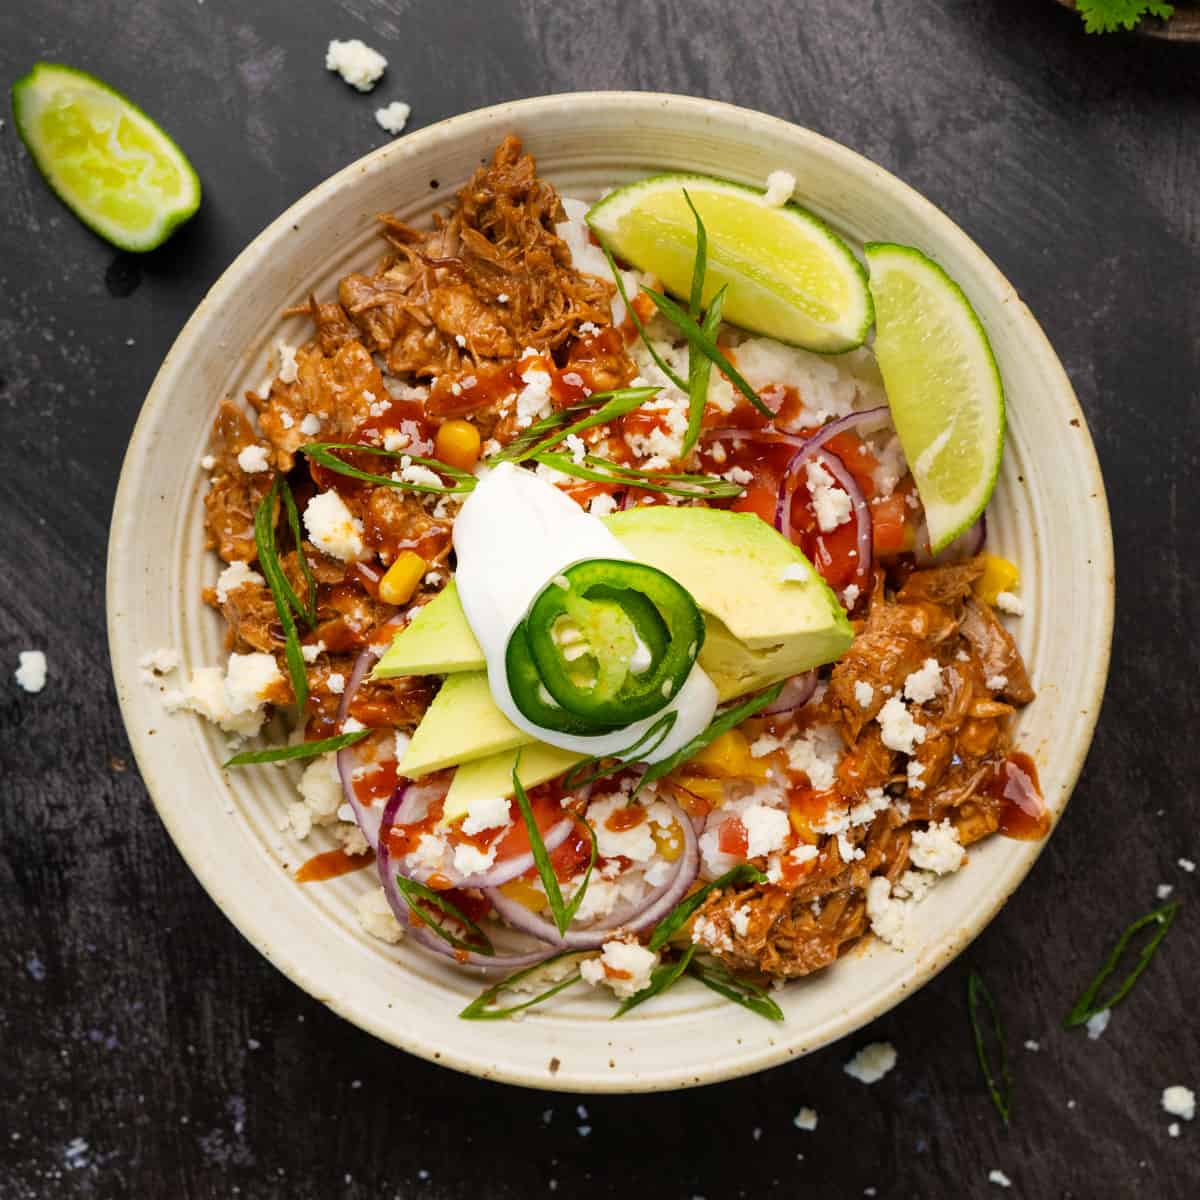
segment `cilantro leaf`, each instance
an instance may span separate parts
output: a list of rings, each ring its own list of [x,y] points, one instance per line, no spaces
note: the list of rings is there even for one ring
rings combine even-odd
[[[1076,7],[1084,21],[1086,31],[1090,33],[1114,32],[1119,29],[1132,30],[1143,16],[1150,15],[1166,19],[1174,14],[1174,5],[1163,0],[1076,0]]]

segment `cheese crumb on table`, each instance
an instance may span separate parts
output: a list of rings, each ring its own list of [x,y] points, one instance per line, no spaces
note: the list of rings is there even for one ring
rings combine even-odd
[[[1193,1090],[1183,1085],[1171,1085],[1164,1089],[1161,1099],[1162,1108],[1169,1114],[1190,1121],[1194,1119],[1195,1113],[1195,1094]]]
[[[1196,865],[1194,861],[1184,857],[1178,858],[1178,866],[1187,873],[1194,873],[1196,869]]]
[[[376,110],[374,115],[378,125],[387,132],[395,136],[403,131],[411,114],[411,105],[401,101],[394,101],[386,106]]]
[[[805,1106],[801,1108],[794,1118],[793,1123],[795,1127],[801,1130],[810,1132],[816,1129],[818,1125],[818,1113],[813,1108]]]
[[[1111,1017],[1111,1010],[1106,1008],[1093,1014],[1086,1022],[1087,1035],[1090,1040],[1096,1040],[1101,1037],[1108,1025]]]
[[[18,652],[18,666],[14,674],[15,681],[27,693],[38,693],[44,688],[47,676],[47,661],[44,652],[36,650]]]
[[[328,44],[325,61],[326,69],[340,75],[343,80],[361,92],[370,92],[386,70],[387,60],[383,55],[368,46],[358,38],[344,41],[332,40]]]
[[[989,1172],[988,1178],[989,1182],[999,1187],[1007,1189],[1012,1187],[1012,1183],[1009,1177],[1002,1171],[998,1169],[994,1169]]]
[[[891,1043],[884,1042],[867,1044],[843,1067],[846,1074],[865,1084],[874,1084],[893,1069],[897,1061],[897,1052]]]

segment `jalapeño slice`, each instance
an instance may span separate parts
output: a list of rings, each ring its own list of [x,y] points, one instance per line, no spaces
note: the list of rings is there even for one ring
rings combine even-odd
[[[584,721],[591,731],[621,727],[650,716],[664,708],[680,690],[704,641],[704,620],[690,593],[665,573],[643,564],[611,559],[591,559],[574,565],[550,582],[535,599],[528,614],[509,642],[507,664],[509,685],[515,703],[528,718],[549,728],[561,728],[564,722]]]

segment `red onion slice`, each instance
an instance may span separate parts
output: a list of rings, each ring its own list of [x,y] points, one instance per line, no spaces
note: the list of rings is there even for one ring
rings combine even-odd
[[[805,705],[816,690],[818,675],[816,669],[793,677],[786,682],[779,696],[773,703],[762,710],[763,715],[774,715],[792,711]]]
[[[857,564],[856,575],[861,587],[869,580],[873,557],[873,527],[870,509],[857,482],[839,457],[829,450],[818,450],[816,458],[850,497],[856,523],[857,551]]]
[[[397,919],[417,944],[429,951],[458,965],[474,967],[484,972],[507,972],[536,964],[551,956],[555,951],[547,946],[528,951],[490,956],[457,949],[439,937],[424,925],[415,923],[408,906],[394,881],[401,870],[392,860],[388,846],[388,836],[403,800],[404,789],[398,788],[385,807],[382,816],[376,851],[377,868],[389,905]]]
[[[801,450],[807,450],[810,456],[838,434],[865,425],[876,425],[890,410],[885,406],[879,406],[872,409],[854,412],[823,425],[816,433],[806,438],[773,430],[753,430],[728,427],[705,432],[702,436],[705,441],[743,440],[792,445]]]
[[[591,949],[599,947],[620,931],[636,932],[656,923],[679,903],[698,874],[700,862],[699,846],[693,823],[671,799],[666,801],[683,833],[684,845],[677,869],[668,880],[639,901],[609,916],[603,926],[577,930],[569,929],[561,936],[554,924],[494,889],[486,889],[485,894],[499,915],[513,927],[547,942],[556,949]]]

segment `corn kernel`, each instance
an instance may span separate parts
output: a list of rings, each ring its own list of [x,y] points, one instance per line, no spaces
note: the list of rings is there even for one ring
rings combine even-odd
[[[726,796],[723,781],[698,775],[690,774],[679,778],[679,786],[686,791],[699,797],[713,807],[720,807],[724,802]]]
[[[518,877],[500,886],[498,890],[508,898],[520,904],[535,913],[540,912],[545,906],[547,902],[545,894],[537,889],[532,882],[522,877]]]
[[[437,431],[435,442],[435,456],[441,461],[463,470],[470,470],[479,459],[481,443],[479,430],[469,422],[461,419],[455,419],[444,422]]]
[[[1019,582],[1020,576],[1019,568],[1010,561],[990,553],[986,553],[982,556],[984,561],[984,573],[974,584],[973,589],[976,596],[980,601],[994,606],[1000,593],[1013,590]]]
[[[743,778],[762,782],[766,780],[767,765],[764,760],[753,758],[747,737],[739,730],[735,729],[722,734],[690,760],[692,765],[699,766],[707,773],[725,778]]]
[[[683,834],[677,821],[672,821],[669,827],[665,828],[659,825],[652,825],[652,836],[659,854],[666,862],[674,862],[680,857],[684,844]]]
[[[426,561],[414,551],[402,551],[380,580],[379,589],[379,598],[385,603],[395,605],[405,604],[411,599],[428,568]]]

